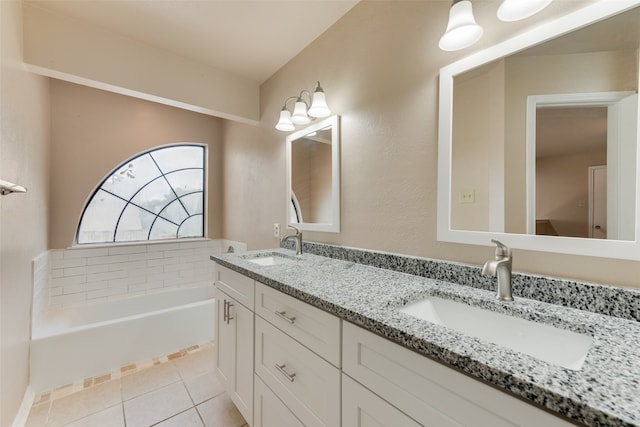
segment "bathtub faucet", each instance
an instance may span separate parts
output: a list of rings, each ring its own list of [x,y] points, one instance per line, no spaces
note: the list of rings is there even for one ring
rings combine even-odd
[[[491,260],[486,262],[483,267],[482,272],[483,275],[497,277],[497,293],[496,298],[501,301],[513,301],[512,294],[511,278],[512,274],[512,256],[510,248],[495,239],[490,240],[497,245],[495,253],[495,260]]]
[[[281,242],[285,242],[285,241],[293,239],[295,241],[296,255],[301,255],[302,253],[302,233],[300,229],[300,228],[290,225],[287,227],[290,228],[294,230],[296,234],[289,235],[282,237]]]

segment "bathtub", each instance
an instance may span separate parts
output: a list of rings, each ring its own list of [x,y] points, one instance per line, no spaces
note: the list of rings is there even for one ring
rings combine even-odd
[[[89,304],[52,311],[34,321],[30,357],[30,384],[35,393],[46,391],[90,377],[111,372],[129,364],[147,361],[160,356],[170,354],[193,345],[205,343],[214,340],[215,306],[213,296],[214,286],[205,286],[149,294],[117,300]]]

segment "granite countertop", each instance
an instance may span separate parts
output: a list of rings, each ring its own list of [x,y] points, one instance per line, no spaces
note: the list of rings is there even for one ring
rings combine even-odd
[[[288,249],[279,249],[236,254],[215,255],[210,258],[224,266],[243,274],[442,363],[565,417],[589,426],[640,426],[640,323],[634,321],[518,297],[511,303],[496,302],[494,292],[448,282],[311,254],[296,256]],[[545,323],[593,337],[593,343],[581,370],[577,371],[556,366],[538,359],[399,312],[399,308],[412,301],[418,300],[429,295],[444,296],[505,314]],[[292,262],[270,266],[261,266],[247,260],[252,257],[267,256],[276,253],[292,258]]]

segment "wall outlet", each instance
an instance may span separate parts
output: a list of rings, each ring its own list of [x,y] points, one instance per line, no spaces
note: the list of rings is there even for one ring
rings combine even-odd
[[[280,224],[278,223],[274,223],[273,226],[273,236],[277,238],[281,237],[280,236]]]
[[[462,203],[475,203],[475,190],[464,190],[466,191],[461,191],[459,194],[459,202]]]

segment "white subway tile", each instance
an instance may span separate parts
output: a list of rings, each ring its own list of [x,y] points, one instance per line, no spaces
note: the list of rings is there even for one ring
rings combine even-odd
[[[175,250],[170,250],[164,251],[164,257],[166,258],[175,257],[179,257],[192,255],[198,251],[194,249],[173,249]]]
[[[163,287],[163,283],[161,282],[147,282],[149,283],[131,285],[128,287],[129,293],[138,293],[153,289],[158,289]]]
[[[178,257],[174,257],[176,258],[163,258],[148,260],[147,263],[148,266],[160,266],[171,265],[180,263],[180,258]]]
[[[165,243],[161,243],[149,244],[147,247],[147,252],[162,252],[168,250],[172,250],[179,249],[179,242],[169,242]]]
[[[51,305],[67,305],[71,303],[74,303],[86,300],[86,293],[76,293],[73,294],[54,296],[51,297]]]
[[[108,288],[108,282],[103,281],[101,282],[92,282],[80,284],[66,285],[63,288],[63,292],[66,296],[66,294],[71,294],[75,293],[92,291],[100,289]]]
[[[202,262],[200,263],[210,262],[209,253],[204,253],[200,254],[195,254],[187,256],[182,256],[179,258],[181,263]]]
[[[76,276],[64,277],[52,279],[51,280],[50,282],[51,286],[64,286],[69,285],[86,283],[87,279],[87,277],[83,275],[84,276]]]
[[[132,246],[126,245],[128,246],[123,246],[113,247],[109,248],[108,253],[110,255],[132,254],[137,253],[147,253],[147,245],[130,245]]]
[[[127,290],[127,287],[118,287],[116,288],[107,288],[99,290],[87,292],[87,299],[92,300],[98,298],[106,297],[115,295],[119,295],[126,294]]]
[[[109,268],[105,265],[96,265],[92,266],[88,266],[76,267],[64,268],[64,277],[68,277],[82,275],[86,275],[90,274],[106,272]]]
[[[179,277],[179,272],[161,272],[163,273],[153,274],[148,276],[148,281],[151,282],[160,280],[164,281],[173,279]]]
[[[87,282],[102,281],[106,281],[110,280],[123,278],[127,277],[127,272],[123,270],[116,271],[111,271],[100,273],[91,274],[87,275]]]
[[[115,287],[126,286],[145,283],[147,282],[146,276],[129,276],[117,279],[113,279],[108,281],[109,287]]]
[[[128,272],[128,275],[132,277],[142,277],[149,276],[153,274],[163,273],[163,265],[158,265],[160,266],[148,267],[144,269],[139,269],[131,271]]]
[[[122,270],[126,271],[139,269],[148,267],[147,266],[148,261],[144,260],[139,261],[119,262],[117,263],[107,264],[108,268],[108,271],[115,271]]]
[[[100,256],[108,255],[108,248],[73,248],[64,250],[63,257],[65,259],[84,258]]]
[[[58,249],[54,250],[50,250],[49,253],[49,259],[50,261],[56,259],[63,259],[64,250]]]
[[[49,296],[51,297],[61,295],[63,294],[63,288],[62,286],[58,286],[56,287],[50,287],[49,290]]]
[[[56,259],[52,260],[51,265],[52,269],[63,268],[73,267],[77,267],[87,265],[87,258],[74,258],[72,259]]]
[[[59,278],[64,276],[64,268],[59,268],[55,269],[51,269],[49,278]]]

